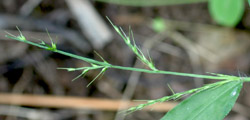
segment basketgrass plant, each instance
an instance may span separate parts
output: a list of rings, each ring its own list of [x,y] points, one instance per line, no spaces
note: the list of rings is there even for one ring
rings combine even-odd
[[[155,66],[150,56],[143,53],[135,43],[132,30],[129,30],[129,35],[126,35],[124,31],[119,27],[115,25],[108,19],[115,30],[119,34],[126,44],[137,57],[148,68],[137,68],[121,66],[112,64],[106,61],[99,55],[98,55],[103,61],[99,61],[70,53],[57,49],[56,45],[53,41],[48,32],[48,35],[51,41],[51,44],[48,44],[41,40],[40,42],[32,42],[26,39],[26,38],[19,29],[20,28],[16,27],[20,34],[17,36],[7,32],[6,37],[15,40],[29,44],[43,49],[57,53],[77,59],[81,60],[90,64],[88,66],[77,68],[57,68],[69,71],[83,71],[74,80],[83,76],[92,70],[100,70],[99,74],[87,85],[87,87],[104,74],[106,70],[111,69],[115,69],[133,71],[146,73],[151,74],[161,74],[181,76],[188,77],[218,80],[218,82],[212,83],[199,88],[195,88],[184,92],[178,93],[174,93],[170,96],[165,96],[161,98],[154,100],[148,100],[145,104],[141,104],[137,106],[128,109],[125,113],[131,113],[144,108],[153,104],[160,103],[171,100],[176,100],[184,96],[192,94],[192,95],[180,103],[174,108],[168,112],[167,112],[165,116],[160,119],[165,120],[221,120],[229,113],[238,97],[243,83],[250,81],[250,77],[241,77],[221,74],[213,73],[207,73],[207,75],[194,74],[160,70]]]

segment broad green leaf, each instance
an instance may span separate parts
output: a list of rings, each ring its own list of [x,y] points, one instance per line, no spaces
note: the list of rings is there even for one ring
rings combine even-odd
[[[250,7],[250,0],[248,0],[249,5]]]
[[[210,13],[215,21],[220,24],[225,26],[232,27],[236,26],[238,24],[242,17],[244,12],[244,0],[209,0],[209,9]]]
[[[183,101],[165,115],[161,120],[222,120],[229,112],[232,108],[235,103],[235,102],[239,95],[243,82],[239,81],[231,81],[233,82],[226,83],[217,87],[206,90],[196,93],[185,100]]]
[[[110,3],[122,5],[135,6],[163,6],[168,5],[183,4],[188,4],[192,3],[205,2],[209,0],[94,0],[96,1]]]

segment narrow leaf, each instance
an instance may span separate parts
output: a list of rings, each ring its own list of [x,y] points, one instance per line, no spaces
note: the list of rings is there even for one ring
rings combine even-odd
[[[232,108],[235,103],[235,102],[239,95],[240,91],[242,87],[242,81],[232,81],[227,83],[226,83],[216,87],[196,93],[185,100],[183,101],[165,115],[161,120],[222,120],[229,112]]]
[[[104,2],[116,4],[122,5],[135,6],[159,6],[168,5],[183,4],[195,3],[209,1],[207,0],[96,0],[94,1]]]
[[[209,9],[210,13],[215,21],[220,24],[225,26],[232,27],[236,26],[238,24],[242,17],[244,12],[244,0],[209,0]]]

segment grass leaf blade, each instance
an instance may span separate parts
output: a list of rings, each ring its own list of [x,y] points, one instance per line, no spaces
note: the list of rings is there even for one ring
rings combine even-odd
[[[238,80],[239,81],[230,81],[217,87],[206,90],[196,93],[185,100],[183,101],[165,115],[161,120],[222,120],[229,112],[232,108],[235,103],[235,102],[239,95],[243,82]]]

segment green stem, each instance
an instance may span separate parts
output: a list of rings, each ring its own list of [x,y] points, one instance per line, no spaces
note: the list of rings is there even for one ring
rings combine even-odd
[[[72,57],[77,59],[82,60],[86,62],[105,66],[111,65],[110,64],[103,62],[102,62],[88,58],[80,56],[70,53],[59,50],[55,49],[57,50],[49,50],[53,52],[54,52],[67,56]],[[39,47],[40,48],[48,50],[49,48],[49,47],[42,45],[40,45],[40,44],[25,40],[25,41],[18,39],[18,38],[7,35],[6,36],[6,37],[12,39],[22,42],[35,46]]]
[[[110,68],[120,69],[123,70],[134,71],[147,73],[158,74],[164,74],[173,75],[182,76],[193,77],[197,78],[212,79],[226,79],[225,77],[217,76],[203,75],[188,73],[175,72],[167,71],[157,70],[155,71],[146,69],[136,68],[127,67],[119,66],[110,66]]]
[[[54,51],[54,52],[67,56],[77,59],[82,60],[86,62],[95,64],[105,66],[112,66],[110,64],[103,62],[102,62],[88,58],[80,56],[70,53],[59,50],[58,50]]]
[[[54,52],[67,56],[77,59],[82,60],[86,62],[99,65],[104,67],[118,69],[123,70],[134,71],[147,73],[158,74],[166,74],[171,75],[184,76],[197,78],[210,79],[218,79],[222,80],[223,79],[227,79],[228,77],[217,76],[205,75],[201,75],[189,73],[173,72],[169,71],[155,70],[151,70],[138,68],[126,67],[114,65],[104,62],[99,61],[84,57],[80,56],[70,53],[59,50],[55,49],[57,50],[49,50],[53,52]],[[21,40],[15,37],[9,36],[7,35],[6,37],[22,42],[35,46],[40,47],[40,48],[48,50],[51,47],[45,46],[40,44],[25,40]],[[245,81],[250,81],[250,78],[245,79]]]

